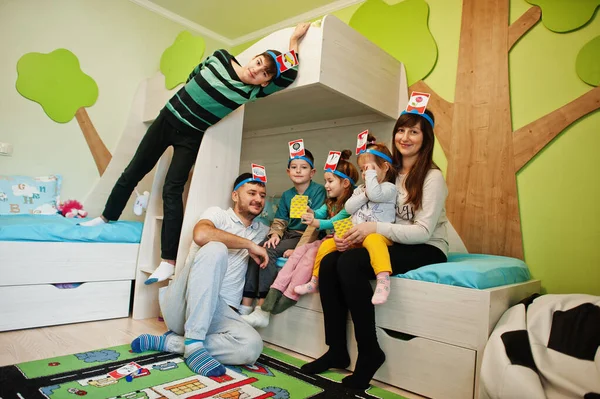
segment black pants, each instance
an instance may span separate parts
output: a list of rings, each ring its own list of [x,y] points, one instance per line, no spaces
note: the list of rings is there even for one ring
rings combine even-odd
[[[161,255],[163,259],[175,260],[177,253],[183,218],[183,207],[182,194],[191,169],[195,162],[202,138],[204,133],[199,132],[195,135],[181,132],[172,126],[161,113],[149,128],[142,140],[133,158],[116,183],[106,203],[103,215],[107,220],[118,220],[134,189],[142,178],[152,170],[169,145],[174,147],[173,157],[165,179],[163,190],[163,221],[161,233]]]
[[[369,281],[375,278],[368,253],[364,247],[341,252],[335,252],[323,258],[319,274],[319,287],[324,317],[326,344],[336,352],[347,353],[346,331],[348,310],[350,311],[355,331],[355,337],[359,351],[371,351],[375,348],[379,348],[376,333],[374,306],[371,302],[373,291]],[[416,268],[430,264],[446,262],[447,258],[442,251],[435,247],[427,244],[409,245],[395,243],[388,248],[392,265],[393,274],[404,273]]]
[[[289,249],[294,249],[302,236],[302,232],[290,230],[286,230],[283,237],[279,243],[275,248],[267,248],[267,252],[269,257],[269,261],[265,269],[260,269],[259,265],[251,258],[249,257],[243,293],[243,298],[266,298],[270,287],[273,283],[277,275],[279,270],[276,265],[277,259],[283,255],[283,253]],[[267,237],[264,241],[259,244],[261,247],[269,238]]]

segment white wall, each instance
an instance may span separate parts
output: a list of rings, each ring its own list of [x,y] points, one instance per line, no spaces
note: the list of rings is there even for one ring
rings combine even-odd
[[[0,142],[12,143],[15,149],[12,157],[0,157],[0,174],[41,175],[55,173],[64,175],[62,198],[83,200],[99,176],[91,154],[75,118],[67,124],[56,123],[46,116],[40,105],[24,98],[14,89],[17,77],[16,64],[21,56],[29,52],[47,53],[59,48],[69,49],[78,57],[83,71],[95,80],[99,88],[99,96],[96,103],[86,110],[108,149],[112,151],[123,131],[135,92],[140,82],[158,71],[161,54],[185,28],[126,0],[0,0],[0,104]],[[204,37],[206,44],[205,56],[225,45]]]

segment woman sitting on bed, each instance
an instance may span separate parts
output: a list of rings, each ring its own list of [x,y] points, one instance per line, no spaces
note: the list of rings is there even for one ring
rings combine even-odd
[[[320,373],[331,368],[347,368],[350,363],[346,340],[347,312],[351,314],[358,346],[358,360],[353,374],[342,379],[343,385],[350,388],[366,389],[375,373],[385,361],[385,355],[378,343],[375,324],[375,308],[371,301],[373,291],[370,283],[375,277],[366,248],[349,249],[354,245],[363,242],[366,236],[373,233],[380,233],[394,243],[388,247],[392,265],[392,275],[403,273],[430,264],[446,262],[448,249],[446,225],[445,202],[447,195],[447,187],[441,172],[432,159],[435,138],[433,133],[434,119],[430,111],[420,114],[416,110],[402,112],[394,127],[393,159],[399,170],[396,182],[398,193],[395,223],[367,222],[355,226],[346,233],[343,238],[335,238],[337,251],[328,255],[322,260],[320,272],[320,295],[323,309],[326,341],[330,349],[317,360],[302,366],[302,370],[310,374]]]

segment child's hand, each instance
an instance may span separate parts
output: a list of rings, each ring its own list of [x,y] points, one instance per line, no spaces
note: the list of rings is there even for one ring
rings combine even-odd
[[[311,226],[314,220],[314,211],[309,207],[308,206],[305,212],[301,217],[301,223]]]
[[[267,265],[269,260],[269,257],[265,248],[260,246],[256,244],[251,247],[248,252],[249,252],[249,256],[258,264],[260,268],[264,269]]]
[[[263,246],[263,247],[268,248],[274,248],[279,244],[280,240],[279,236],[276,234],[272,234],[272,235],[269,240],[264,243]]]
[[[288,258],[293,254],[294,250],[295,249],[290,249],[286,250],[283,254],[283,257],[286,258]]]
[[[292,32],[291,40],[294,40],[299,41],[307,32],[310,27],[310,23],[308,22],[302,22],[297,25],[293,33]]]

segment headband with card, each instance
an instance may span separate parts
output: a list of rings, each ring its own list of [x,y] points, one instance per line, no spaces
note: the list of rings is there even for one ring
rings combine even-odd
[[[348,179],[352,186],[355,187],[356,185],[354,180],[345,174],[337,170],[336,169],[340,159],[341,159],[341,151],[330,151],[323,171],[327,172],[332,173],[344,179]]]
[[[289,149],[289,153],[290,157],[288,163],[288,169],[290,164],[292,160],[298,159],[306,161],[312,168],[314,168],[314,164],[309,158],[305,156],[306,154],[303,139],[299,139],[297,140],[291,141],[288,143]]]
[[[240,187],[247,183],[251,182],[255,182],[265,184],[267,183],[267,178],[266,171],[265,167],[257,164],[251,163],[252,173],[252,177],[245,179],[241,181],[235,186],[233,191],[237,191]]]
[[[407,104],[406,109],[401,112],[401,115],[406,114],[415,114],[420,116],[427,120],[430,124],[433,129],[434,123],[432,118],[428,115],[425,112],[430,97],[430,93],[416,92],[412,92],[409,100]]]
[[[295,67],[299,64],[297,55],[294,50],[290,50],[289,52],[278,55],[271,51],[266,51],[274,60],[277,66],[277,70],[275,79],[280,77],[281,73],[285,72],[290,69]]]
[[[377,150],[373,149],[367,149],[368,141],[368,129],[358,134],[357,138],[357,142],[356,153],[358,155],[368,153],[379,157],[391,164],[393,164],[393,160],[387,155]]]

